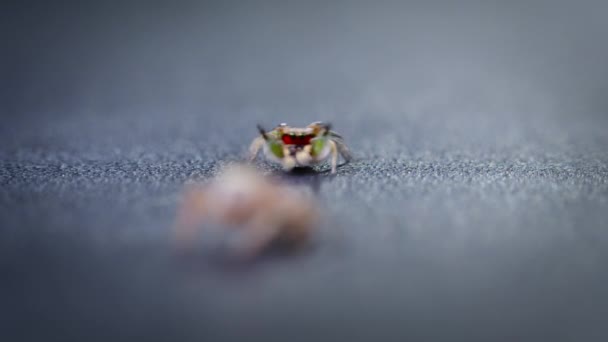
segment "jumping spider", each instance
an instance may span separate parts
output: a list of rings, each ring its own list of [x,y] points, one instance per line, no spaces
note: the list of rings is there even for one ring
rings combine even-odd
[[[262,148],[267,159],[274,162],[281,164],[284,170],[289,171],[296,167],[307,167],[318,164],[331,157],[331,173],[335,175],[338,164],[338,155],[342,156],[346,163],[352,160],[352,156],[341,135],[331,130],[331,125],[321,122],[314,122],[304,128],[298,128],[290,127],[283,123],[279,125],[271,131],[267,132],[258,124],[258,129],[261,135],[254,139],[250,146],[250,161],[254,160]]]

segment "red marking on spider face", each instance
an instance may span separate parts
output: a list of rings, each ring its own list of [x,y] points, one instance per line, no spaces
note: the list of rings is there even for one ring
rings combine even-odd
[[[310,144],[311,139],[315,138],[313,134],[299,136],[297,135],[293,135],[285,134],[283,135],[282,136],[282,140],[284,144],[289,145],[306,145]]]

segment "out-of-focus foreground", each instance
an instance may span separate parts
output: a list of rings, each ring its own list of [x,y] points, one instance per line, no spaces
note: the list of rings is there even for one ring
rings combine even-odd
[[[180,202],[176,222],[173,228],[173,244],[177,255],[195,257],[194,262],[200,263],[203,256],[227,261],[252,262],[273,250],[283,249],[284,252],[295,252],[308,242],[311,234],[318,222],[319,210],[315,205],[315,200],[307,191],[303,192],[285,182],[270,179],[252,168],[244,165],[233,165],[223,170],[217,179],[205,184],[192,183],[188,185]]]

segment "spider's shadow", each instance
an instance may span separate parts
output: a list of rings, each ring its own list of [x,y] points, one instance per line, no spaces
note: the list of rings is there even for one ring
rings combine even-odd
[[[298,167],[288,172],[281,170],[274,171],[272,175],[277,177],[288,184],[298,186],[309,186],[315,195],[319,194],[322,182],[329,179],[330,170],[318,170],[311,167]]]
[[[318,195],[323,182],[331,180],[335,175],[331,173],[331,169],[327,168],[319,169],[319,167],[297,167],[287,172],[281,169],[276,169],[270,174],[273,176],[291,185],[305,185],[310,187],[315,195]],[[350,162],[345,162],[338,165],[338,169],[346,165]]]

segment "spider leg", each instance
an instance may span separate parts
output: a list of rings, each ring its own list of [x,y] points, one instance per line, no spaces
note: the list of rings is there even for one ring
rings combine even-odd
[[[345,143],[343,137],[339,134],[333,131],[330,131],[329,134],[330,138],[335,144],[340,155],[344,158],[345,162],[346,163],[350,162],[353,158],[353,157],[349,149]]]
[[[264,145],[266,140],[265,140],[264,136],[259,136],[253,140],[249,148],[249,161],[252,162],[256,157],[261,149]]]
[[[334,140],[329,140],[328,142],[330,147],[331,159],[331,174],[335,174],[337,170],[338,154],[338,149],[337,145]]]
[[[258,124],[257,127],[258,130],[260,134],[263,138],[265,140],[269,139],[268,138],[267,134],[265,130],[262,126]]]

